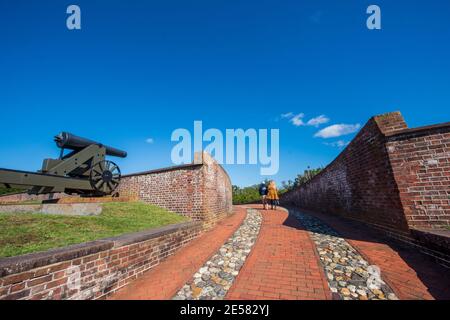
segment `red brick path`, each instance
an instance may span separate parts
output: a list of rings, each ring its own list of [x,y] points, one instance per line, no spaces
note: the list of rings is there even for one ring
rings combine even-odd
[[[386,237],[381,233],[359,222],[323,214],[308,212],[310,214],[320,219],[338,232],[344,238],[371,264],[379,266],[381,270],[383,279],[390,285],[400,299],[404,300],[431,299],[450,299],[450,272],[445,268],[439,265],[423,254],[414,249],[402,246]]]
[[[171,299],[184,284],[191,279],[194,274],[222,245],[236,230],[241,224],[246,215],[246,209],[242,207],[235,207],[235,214],[221,221],[211,230],[190,242],[186,247],[182,248],[177,252],[133,282],[120,290],[109,298],[113,300],[128,300]]]
[[[331,293],[318,260],[313,243],[308,234],[301,226],[297,219],[288,216],[286,211],[259,210],[263,216],[263,220],[259,236],[253,248],[237,278],[227,295],[225,299],[323,299],[331,299]],[[260,205],[255,207],[260,210]]]
[[[312,241],[297,219],[288,215],[286,211],[260,210],[263,220],[259,236],[236,280],[225,298],[228,299],[331,299],[331,294]],[[415,250],[399,247],[388,240],[380,233],[360,223],[332,216],[308,212],[322,220],[342,235],[369,263],[377,265],[381,268],[383,278],[392,288],[400,299],[450,299],[450,277],[448,270],[431,261]],[[246,215],[246,207],[235,207],[236,214],[223,220],[214,228],[193,241],[163,262],[126,287],[114,294],[110,299],[170,299],[220,247],[234,232],[241,224]],[[261,206],[253,206],[259,210]]]

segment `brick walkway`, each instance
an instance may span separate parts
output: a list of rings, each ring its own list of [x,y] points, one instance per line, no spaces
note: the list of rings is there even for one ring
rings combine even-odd
[[[220,247],[235,231],[241,224],[246,215],[246,209],[242,207],[235,207],[235,214],[221,221],[216,227],[190,242],[186,247],[182,248],[176,253],[154,268],[145,273],[144,275],[112,295],[109,299],[114,300],[156,300],[171,299],[176,293],[193,275]]]
[[[306,212],[320,219],[338,232],[344,238],[370,263],[379,266],[381,269],[383,278],[391,287],[401,300],[434,299],[450,299],[450,272],[445,268],[439,265],[423,254],[414,249],[403,246],[387,238],[381,233],[358,222],[332,216],[311,212]]]
[[[320,299],[331,299],[331,294],[317,256],[312,242],[307,233],[296,219],[288,216],[286,211],[259,210],[263,216],[263,221],[258,239],[247,260],[226,297],[228,299],[301,299],[305,300]],[[254,208],[260,209],[259,205]]]
[[[262,212],[263,220],[258,239],[228,293],[225,299],[319,299],[323,300],[331,299],[331,293],[313,243],[308,233],[296,219],[283,210],[261,210],[261,206],[253,205]],[[383,278],[391,287],[400,299],[450,299],[450,275],[446,269],[438,265],[422,254],[414,250],[399,246],[385,238],[382,234],[360,223],[332,216],[308,212],[320,219],[334,229],[356,249],[368,262],[381,268]],[[222,244],[228,240],[241,224],[246,215],[246,207],[235,207],[236,214],[220,222],[218,226],[194,240],[162,263],[146,273],[140,278],[116,293],[109,299],[171,299],[176,293],[211,256],[215,254]]]

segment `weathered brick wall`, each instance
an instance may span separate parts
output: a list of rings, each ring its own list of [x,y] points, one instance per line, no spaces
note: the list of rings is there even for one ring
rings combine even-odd
[[[329,214],[335,214],[383,226],[390,229],[407,230],[407,224],[402,209],[401,203],[396,187],[396,183],[393,177],[387,152],[384,146],[384,136],[379,126],[380,122],[375,118],[371,118],[341,154],[319,174],[308,183],[282,196],[281,202],[307,209],[314,210]],[[384,124],[387,119],[383,119]]]
[[[202,165],[189,165],[187,166],[181,166],[158,170],[126,176],[122,178],[118,191],[121,196],[137,196],[140,200],[160,206],[169,210],[189,217],[196,221],[202,218]]]
[[[221,166],[206,153],[196,155],[197,161],[189,165],[184,165],[129,175],[123,177],[118,191],[121,196],[137,196],[139,199],[159,206],[183,215],[189,217],[195,221],[202,221],[205,228],[215,226],[216,222],[225,216],[232,213],[232,193],[231,182],[228,176]]]
[[[29,255],[0,259],[0,300],[33,299],[101,299],[116,291],[158,264],[167,257],[191,240],[197,237],[203,229],[200,222],[189,222],[118,237],[86,243]]]
[[[366,222],[396,233],[409,233],[409,228],[417,226],[436,227],[450,224],[449,197],[449,159],[450,145],[449,140],[450,124],[414,129],[408,129],[400,113],[396,112],[371,118],[342,153],[318,175],[306,184],[282,196],[282,203],[329,214],[334,214]]]
[[[216,162],[209,154],[203,152],[202,163],[203,161],[202,172],[203,190],[202,209],[206,223],[204,227],[208,228],[214,226],[217,222],[232,212],[232,187],[230,178],[224,169],[219,165]]]
[[[410,227],[441,227],[450,225],[450,124],[404,130],[387,136],[387,148],[389,156],[405,216]]]

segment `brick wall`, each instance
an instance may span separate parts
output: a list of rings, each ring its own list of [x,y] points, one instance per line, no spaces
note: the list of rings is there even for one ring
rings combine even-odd
[[[368,223],[392,232],[407,235],[411,227],[419,227],[436,228],[450,225],[450,123],[413,129],[408,129],[400,113],[395,112],[371,118],[341,154],[318,175],[306,184],[282,196],[282,203],[329,214],[339,215]]]
[[[226,172],[208,153],[195,154],[197,160],[192,164],[173,167],[129,175],[123,177],[118,191],[121,196],[135,196],[143,201],[154,204],[167,209],[191,218],[195,221],[201,221],[206,229],[215,225],[217,221],[227,215],[232,213],[232,193],[231,182]]]
[[[123,287],[146,271],[159,264],[162,260],[199,235],[202,230],[201,222],[190,222],[174,225],[151,230],[67,247],[29,255],[0,259],[0,300],[33,299],[101,299]]]
[[[204,214],[205,226],[208,228],[213,226],[220,220],[233,212],[232,195],[232,188],[231,181],[228,175],[222,167],[216,163],[214,159],[208,153],[203,153],[202,162],[203,162],[202,173],[203,180],[202,209]]]
[[[450,226],[450,124],[405,130],[388,135],[386,145],[401,201],[405,217],[410,227],[427,228],[433,228],[445,226]]]

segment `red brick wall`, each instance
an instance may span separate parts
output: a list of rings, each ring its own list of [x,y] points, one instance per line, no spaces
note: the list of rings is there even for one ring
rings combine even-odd
[[[208,228],[214,226],[219,220],[232,213],[233,209],[232,200],[232,187],[230,178],[224,169],[219,165],[216,162],[209,154],[203,153],[202,179],[203,183],[202,208],[204,215],[203,220],[206,220],[205,227]]]
[[[0,300],[33,299],[51,299],[55,300],[64,299],[101,299],[116,291],[158,264],[181,247],[201,233],[202,227],[200,223],[191,222],[183,224],[170,226],[130,235],[87,243],[40,253],[10,258],[0,259]]]
[[[306,184],[282,196],[282,203],[325,213],[338,215],[362,221],[399,233],[408,233],[409,227],[417,225],[431,227],[450,225],[449,213],[449,160],[450,145],[449,140],[450,124],[444,124],[439,126],[415,129],[408,129],[400,113],[396,112],[371,118],[341,154],[318,175]],[[415,132],[420,132],[420,136]]]
[[[196,165],[190,166],[181,166],[161,171],[149,172],[141,174],[126,176],[122,178],[118,191],[121,196],[137,196],[140,200],[160,206],[172,211],[189,217],[198,221],[201,217],[202,191],[201,166]]]
[[[450,124],[438,126],[407,130],[387,136],[387,148],[394,175],[398,188],[405,216],[410,227],[441,227],[450,225]]]
[[[129,175],[123,177],[118,191],[121,196],[136,196],[143,201],[151,203],[191,218],[196,221],[202,221],[206,228],[214,226],[216,222],[225,216],[232,213],[232,191],[231,182],[227,174],[219,164],[206,153],[195,155],[200,161],[196,164],[178,166],[170,168]]]

